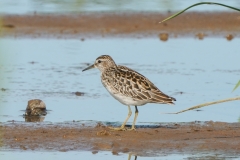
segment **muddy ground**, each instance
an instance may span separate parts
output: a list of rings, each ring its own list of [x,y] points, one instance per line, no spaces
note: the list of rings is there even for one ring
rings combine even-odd
[[[98,13],[94,12],[92,13],[72,14],[62,15],[54,14],[56,15],[48,14],[18,15],[3,15],[2,18],[1,36],[26,37],[30,37],[37,38],[41,37],[66,38],[75,38],[83,40],[90,37],[121,36],[141,37],[154,36],[160,36],[162,41],[169,37],[173,37],[190,36],[202,39],[206,36],[213,36],[228,37],[230,40],[240,34],[240,14],[237,12],[210,12],[206,13],[202,12],[187,12],[174,19],[162,24],[157,23],[174,13],[163,14],[161,13],[144,12],[130,13]]]
[[[27,150],[36,150],[61,151],[63,152],[75,150],[86,150],[95,153],[99,151],[110,151],[114,154],[125,153],[131,152],[140,155],[153,155],[161,153],[185,153],[204,152],[208,153],[212,151],[215,153],[236,154],[240,154],[240,123],[234,123],[212,122],[211,121],[202,123],[197,122],[187,123],[173,123],[151,126],[138,126],[137,131],[112,131],[106,126],[100,123],[94,126],[85,126],[83,124],[76,122],[57,124],[41,124],[31,123],[27,124],[17,123],[13,123],[1,124],[0,128],[2,135],[2,144],[4,148]]]

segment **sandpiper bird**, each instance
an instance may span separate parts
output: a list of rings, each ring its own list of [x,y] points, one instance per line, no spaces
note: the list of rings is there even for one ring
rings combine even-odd
[[[23,115],[26,116],[40,116],[44,115],[45,116],[47,114],[46,107],[45,103],[42,100],[38,99],[31,99],[33,100],[29,100],[28,103],[25,114]]]
[[[113,97],[123,104],[128,106],[128,110],[129,110],[127,118],[119,128],[110,128],[116,130],[126,130],[125,126],[132,113],[130,106],[135,106],[135,115],[134,120],[132,126],[130,130],[135,130],[135,125],[138,114],[138,110],[137,106],[141,106],[147,103],[173,104],[175,104],[172,102],[177,100],[176,99],[167,95],[162,92],[150,81],[145,77],[139,73],[127,67],[123,66],[117,65],[112,58],[108,55],[102,55],[96,59],[94,64],[88,67],[83,70],[84,71],[94,68],[98,68],[101,73],[101,81],[104,86]]]

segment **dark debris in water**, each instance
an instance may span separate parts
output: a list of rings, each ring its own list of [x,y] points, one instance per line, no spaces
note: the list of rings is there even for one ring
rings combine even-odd
[[[139,128],[146,128],[144,129],[148,128],[151,129],[164,128],[172,129],[176,129],[178,128],[173,126],[169,126],[165,125],[167,126],[157,125],[138,125],[134,126],[138,129]],[[127,128],[131,128],[131,125],[126,125]]]
[[[149,129],[165,128],[172,129],[177,129],[178,126],[173,125],[169,125],[153,124],[149,124],[144,125],[135,125],[136,129],[142,128]],[[105,128],[107,126],[116,127],[120,127],[118,126],[122,125],[116,122],[107,122],[103,124],[106,124],[104,125],[101,124],[103,123],[97,124],[97,126],[95,128],[101,127],[99,128]],[[132,126],[133,125],[126,124],[125,127],[130,129]]]
[[[35,64],[39,62],[32,61],[28,63],[33,64]]]
[[[1,87],[1,91],[6,91],[8,89],[2,88]]]
[[[81,92],[77,92],[79,91],[75,92],[72,92],[77,96],[82,96],[86,93]]]
[[[181,91],[177,92],[174,92],[173,96],[174,95],[185,94],[185,92]]]
[[[97,151],[92,151],[92,154],[97,154],[99,152]]]

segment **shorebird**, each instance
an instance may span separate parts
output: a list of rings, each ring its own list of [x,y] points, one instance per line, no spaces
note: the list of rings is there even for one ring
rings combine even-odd
[[[38,99],[31,99],[33,100],[29,100],[28,103],[25,114],[23,115],[26,116],[40,116],[44,115],[45,116],[47,114],[46,107],[45,103],[42,100]]]
[[[112,96],[120,102],[128,107],[128,115],[121,127],[117,128],[110,128],[116,130],[126,130],[125,126],[132,113],[130,106],[135,106],[135,115],[133,123],[131,129],[127,130],[135,130],[135,125],[138,114],[138,110],[137,106],[141,106],[148,103],[171,104],[175,104],[172,102],[177,100],[176,99],[167,95],[162,92],[149,80],[144,76],[137,72],[125,66],[117,65],[112,58],[108,55],[103,55],[98,57],[92,65],[82,70],[85,71],[94,68],[98,68],[101,73],[101,81],[103,85]]]

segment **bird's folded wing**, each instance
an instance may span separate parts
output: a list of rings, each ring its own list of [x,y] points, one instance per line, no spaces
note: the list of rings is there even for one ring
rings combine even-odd
[[[148,100],[149,102],[156,103],[168,103],[173,104],[172,100],[176,100],[173,98],[168,96],[162,92],[150,81],[145,77],[139,73],[131,69],[124,66],[118,66],[118,72],[115,72],[114,80],[115,84],[115,90],[126,96],[131,97],[136,100]]]

